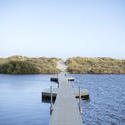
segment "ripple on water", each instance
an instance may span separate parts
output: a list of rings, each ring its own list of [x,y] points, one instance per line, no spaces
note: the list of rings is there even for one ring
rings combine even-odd
[[[88,89],[90,94],[90,101],[83,101],[82,103],[83,113],[82,118],[85,125],[125,125],[125,75],[71,75],[77,79],[73,85],[76,87],[80,86],[82,88]]]
[[[41,91],[45,88],[50,87],[50,83],[49,78],[50,80],[51,75],[0,75],[0,125],[48,125],[50,117],[49,112],[49,104],[41,103],[41,94],[40,96]],[[83,101],[81,105],[82,105],[83,113],[82,117],[84,125],[125,125],[125,75],[83,75],[78,74],[74,75],[72,73],[72,76],[76,79],[74,83],[73,82],[73,87],[77,87],[79,86],[82,88],[88,89],[90,94],[90,101]],[[56,84],[53,83],[54,87]]]

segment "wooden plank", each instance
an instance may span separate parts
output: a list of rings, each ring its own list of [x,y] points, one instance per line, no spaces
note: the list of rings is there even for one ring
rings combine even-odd
[[[50,121],[50,125],[83,125],[81,117],[79,111],[78,105],[75,99],[74,93],[72,88],[70,84],[69,85],[68,80],[63,73],[59,75],[59,89],[58,91],[56,100],[54,105],[54,109],[51,116]]]

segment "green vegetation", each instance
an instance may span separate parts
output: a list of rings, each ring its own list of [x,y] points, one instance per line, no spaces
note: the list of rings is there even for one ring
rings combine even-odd
[[[61,59],[57,58],[48,58],[44,57],[36,58],[31,58],[20,56],[10,56],[12,57],[4,58],[0,58],[0,73],[13,74],[54,74],[58,72],[59,74],[60,70],[56,68],[57,64],[57,62]],[[82,73],[89,74],[125,74],[125,60],[114,59],[110,58],[92,58],[74,57],[66,60],[66,64],[68,65],[67,71],[71,73],[80,74],[84,74]]]
[[[39,73],[44,74],[53,74],[59,72],[60,72],[60,70],[56,68],[57,62],[57,61],[61,59],[57,58],[48,58],[44,57],[36,58],[29,58],[21,56],[11,56],[13,57],[5,58],[0,58],[0,73],[13,74],[41,74]]]
[[[66,60],[66,64],[68,65],[68,72],[72,73],[81,74],[85,73],[88,74],[86,73],[91,74],[125,74],[125,60],[114,59],[110,58],[88,58],[76,57],[72,57],[74,58],[70,58]]]

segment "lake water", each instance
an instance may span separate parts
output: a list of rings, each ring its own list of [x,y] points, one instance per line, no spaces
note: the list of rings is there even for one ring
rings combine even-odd
[[[50,77],[53,75],[5,75],[1,74],[0,77],[0,125],[49,125],[50,114],[49,111],[50,104],[41,102],[41,93],[43,89],[48,88],[51,86]],[[88,89],[90,93],[90,101],[83,101],[81,105],[82,105],[83,113],[82,117],[84,125],[125,125],[125,75],[70,75],[76,78],[74,83],[73,81],[72,86],[75,87],[81,86],[79,87],[83,88]],[[52,83],[53,87],[57,87],[56,83]]]

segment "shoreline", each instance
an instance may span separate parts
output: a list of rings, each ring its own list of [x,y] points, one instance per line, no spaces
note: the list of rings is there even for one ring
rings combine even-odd
[[[92,73],[94,74],[90,73],[67,73],[70,75],[125,75],[125,73],[106,73],[108,74],[104,73],[99,73],[101,74],[97,73]],[[57,73],[50,73],[52,74],[48,73],[35,73],[23,74],[19,74],[5,73],[0,73],[0,75],[57,75]],[[59,73],[58,72],[58,74],[59,74]]]

